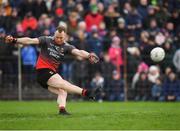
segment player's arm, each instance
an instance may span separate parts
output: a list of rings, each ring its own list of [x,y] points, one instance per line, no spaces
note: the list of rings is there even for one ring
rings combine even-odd
[[[5,37],[5,43],[17,43],[25,45],[34,44],[39,44],[39,39],[37,38],[21,37],[23,38],[15,38],[12,36],[9,35]]]
[[[83,59],[87,59],[92,63],[97,63],[99,61],[99,57],[94,53],[89,53],[86,51],[85,50],[73,49],[71,52],[74,56],[79,57],[81,57]]]

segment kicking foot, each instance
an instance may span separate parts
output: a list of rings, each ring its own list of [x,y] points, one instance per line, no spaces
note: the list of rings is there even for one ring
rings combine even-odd
[[[91,100],[96,100],[97,96],[99,95],[101,91],[101,87],[96,87],[95,89],[89,90],[87,92],[87,97]]]

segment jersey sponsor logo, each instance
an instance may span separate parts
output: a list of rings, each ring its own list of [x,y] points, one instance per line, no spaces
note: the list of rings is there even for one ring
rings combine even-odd
[[[53,71],[49,71],[49,72],[52,76],[54,73]]]

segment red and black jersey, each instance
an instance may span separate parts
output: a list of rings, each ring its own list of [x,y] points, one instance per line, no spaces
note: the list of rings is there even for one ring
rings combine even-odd
[[[56,72],[57,69],[59,65],[64,59],[64,55],[68,54],[68,53],[70,54],[73,48],[74,49],[75,47],[65,42],[61,45],[57,45],[55,42],[53,37],[47,36],[42,36],[37,39],[39,39],[40,47],[41,50],[36,64],[36,69],[48,68],[51,69]]]

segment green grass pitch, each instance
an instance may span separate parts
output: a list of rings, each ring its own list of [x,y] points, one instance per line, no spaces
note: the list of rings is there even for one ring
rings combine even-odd
[[[122,129],[134,129],[138,130],[143,129],[147,130],[148,129],[155,130],[167,129],[171,130],[176,129],[180,129],[180,103],[177,102],[173,103],[137,102],[105,102],[101,103],[91,102],[69,102],[67,106],[68,106],[67,110],[73,114],[70,116],[61,116],[57,115],[57,106],[55,101],[26,101],[22,102],[10,101],[0,101],[0,130],[9,129],[29,129],[27,130],[34,129],[38,130],[43,129],[50,129],[48,130],[56,129],[60,130],[61,129],[65,130],[66,129],[70,130],[75,129],[79,130],[81,129],[86,130],[86,129],[90,130],[95,129],[99,130]]]

